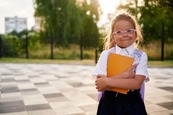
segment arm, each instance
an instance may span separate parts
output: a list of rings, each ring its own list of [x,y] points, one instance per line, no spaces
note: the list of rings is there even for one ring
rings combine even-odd
[[[140,63],[138,64],[136,68],[136,73],[134,74],[136,74],[134,78],[133,77],[126,79],[121,79],[105,78],[107,77],[97,79],[96,82],[96,88],[100,91],[107,90],[111,88],[109,87],[115,87],[120,88],[133,90],[135,89],[139,89],[144,81],[147,76],[148,78],[147,66],[147,62],[148,58],[146,54],[147,53],[143,53]],[[120,76],[119,78],[121,78]]]
[[[117,79],[124,79],[131,78],[135,77],[135,73],[134,70],[136,67],[136,65],[134,65],[125,71],[115,76],[113,76],[110,78]]]
[[[113,82],[115,81],[112,79],[125,79],[134,78],[135,74],[134,69],[136,66],[133,66],[131,67],[124,72],[121,73],[117,75],[110,78],[105,77],[107,76],[101,75],[102,74],[97,75],[97,80],[95,81],[96,85],[97,90],[99,88],[97,88],[99,84],[99,87],[101,87],[105,90],[110,90],[112,86],[113,88],[114,86],[109,85],[106,83],[104,82],[107,82],[103,80],[110,79],[112,83]],[[102,78],[102,82],[101,79],[100,78]],[[102,83],[99,83],[100,82]]]
[[[112,87],[115,87],[120,88],[127,89],[131,90],[140,89],[140,88],[142,84],[145,79],[145,76],[139,75],[135,75],[135,76],[134,78],[124,79],[116,79],[104,77],[98,78],[96,81],[96,90],[97,88],[99,92],[100,91],[109,90],[111,86]]]
[[[113,76],[110,78],[117,79],[122,79],[133,78],[135,75],[134,68],[137,66],[133,66],[131,67],[125,71],[115,76]],[[97,79],[103,77],[105,77],[105,75],[103,74],[98,74],[97,77]]]
[[[98,77],[98,74],[102,75],[106,75],[107,73],[106,69],[107,65],[107,60],[106,62],[108,55],[108,51],[104,50],[100,55],[100,56],[95,68],[94,69],[93,74],[92,72],[92,76],[96,77],[97,75]]]

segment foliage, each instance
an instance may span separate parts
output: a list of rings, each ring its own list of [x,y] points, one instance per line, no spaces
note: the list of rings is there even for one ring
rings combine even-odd
[[[5,57],[21,57],[25,56],[26,51],[26,47],[28,47],[29,51],[31,48],[32,50],[36,49],[41,46],[40,45],[38,34],[31,30],[32,31],[25,30],[23,31],[22,31],[18,33],[16,31],[12,31],[12,32],[8,34],[3,36],[2,39],[2,55]],[[28,39],[28,44],[26,44],[26,39]]]
[[[60,47],[55,47],[54,50],[55,56],[54,54],[54,59],[79,59],[80,55],[80,53],[79,46],[74,44],[70,44],[68,48]],[[49,45],[45,44],[43,45],[41,46],[43,47],[40,47],[34,50],[30,50],[30,58],[39,59],[50,59],[50,55],[48,54],[50,54]],[[84,59],[94,59],[95,53],[93,50],[94,49],[84,49],[83,52],[84,54],[83,55]]]
[[[90,41],[92,41],[96,42],[98,38],[98,29],[96,24],[99,18],[98,1],[96,0],[49,0],[51,1],[43,0],[34,0],[35,10],[35,16],[42,19],[41,20],[42,28],[45,28],[40,32],[41,36],[39,37],[42,37],[44,42],[50,42],[50,39],[53,39],[55,45],[63,46],[67,46],[67,45],[72,43],[79,44],[82,36],[84,46],[94,47],[97,44],[92,44],[94,43]]]
[[[144,36],[146,42],[148,42],[152,40],[156,40],[161,39],[162,27],[163,24],[165,28],[165,35],[166,41],[173,38],[173,34],[170,32],[173,31],[173,23],[172,21],[173,17],[172,12],[173,14],[173,10],[169,10],[172,9],[172,0],[143,0],[143,3],[138,2],[140,1],[134,0],[132,0],[127,3],[127,4],[119,6],[119,9],[125,9],[133,14],[137,17],[138,21],[140,24],[142,28]],[[132,4],[135,3],[136,5]],[[165,5],[166,4],[168,5]]]
[[[146,44],[143,46],[139,48],[141,49],[147,53],[149,60],[160,60],[161,58],[161,47],[160,49],[161,45],[161,41],[159,40],[155,41],[152,41],[147,44]],[[170,43],[165,43],[164,46],[165,44],[164,58],[167,59],[172,60],[173,58],[173,45]]]

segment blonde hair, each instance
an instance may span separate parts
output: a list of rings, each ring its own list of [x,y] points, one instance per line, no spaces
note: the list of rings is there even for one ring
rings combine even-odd
[[[131,22],[134,27],[135,31],[136,29],[136,36],[137,34],[135,43],[137,47],[139,43],[143,41],[143,37],[141,31],[141,29],[137,22],[135,17],[134,17],[128,13],[121,13],[119,14],[116,16],[115,16],[111,22],[110,29],[108,35],[105,37],[104,42],[104,49],[109,49],[115,46],[116,43],[115,42],[112,34],[114,30],[115,23],[120,20],[126,20],[130,22]]]

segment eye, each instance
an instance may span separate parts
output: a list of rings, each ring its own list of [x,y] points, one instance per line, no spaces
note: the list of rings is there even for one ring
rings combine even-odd
[[[136,31],[133,29],[129,29],[128,28],[127,33],[134,33]]]
[[[122,34],[124,32],[121,30],[119,30],[114,33],[118,34]]]

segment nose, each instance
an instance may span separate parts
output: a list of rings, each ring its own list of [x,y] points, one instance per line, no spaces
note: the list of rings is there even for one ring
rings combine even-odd
[[[127,36],[127,31],[124,31],[123,34],[123,36]]]

